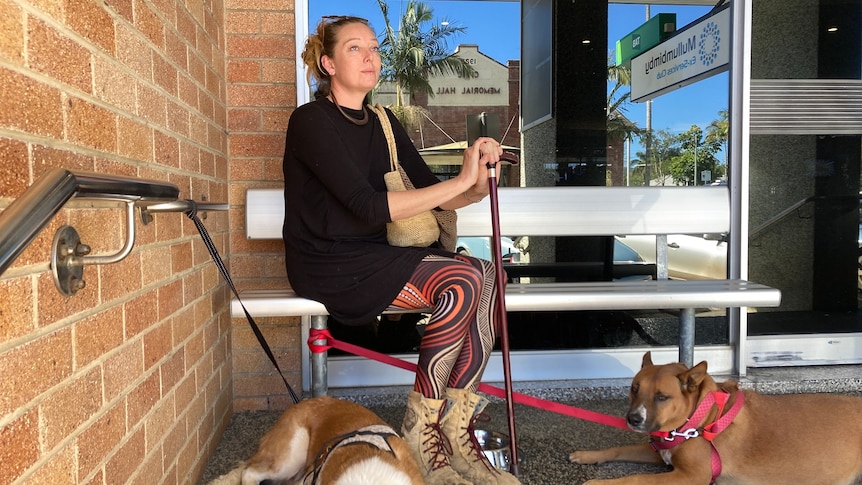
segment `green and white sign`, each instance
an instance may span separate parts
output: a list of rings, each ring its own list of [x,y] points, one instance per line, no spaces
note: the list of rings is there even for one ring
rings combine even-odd
[[[655,16],[616,42],[615,55],[616,65],[621,65],[630,66],[630,60],[634,57],[653,47],[673,34],[676,28],[676,13],[660,13]]]
[[[730,47],[731,31],[730,10],[727,6],[690,24],[665,41],[631,60],[631,99],[636,102],[642,102],[727,70],[730,62]]]

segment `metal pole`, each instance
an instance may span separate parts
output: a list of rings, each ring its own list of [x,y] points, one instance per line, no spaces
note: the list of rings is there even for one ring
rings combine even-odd
[[[312,353],[311,358],[312,390],[312,396],[315,397],[327,395],[328,389],[327,362],[327,353],[325,351],[317,353]],[[325,330],[327,327],[327,316],[323,315],[315,315],[311,317],[311,328],[315,330]],[[326,344],[323,340],[318,340],[312,343],[320,345]]]

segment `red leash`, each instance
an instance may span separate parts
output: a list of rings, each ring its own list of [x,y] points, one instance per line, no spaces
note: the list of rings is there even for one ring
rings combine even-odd
[[[400,368],[415,373],[417,368],[416,364],[352,344],[340,341],[332,337],[328,329],[309,329],[308,346],[313,353],[324,352],[332,348],[338,349],[346,352]],[[541,399],[519,393],[512,392],[513,401],[522,404],[583,420],[627,430],[629,429],[624,419],[588,410]],[[482,383],[477,390],[502,399],[506,399],[506,391],[501,388]],[[318,344],[314,342],[326,341],[326,344]]]

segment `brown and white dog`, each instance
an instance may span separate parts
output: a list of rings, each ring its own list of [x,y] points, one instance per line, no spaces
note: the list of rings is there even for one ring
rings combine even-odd
[[[329,397],[319,397],[305,400],[289,408],[261,440],[257,453],[234,470],[212,481],[210,485],[257,484],[265,480],[278,484],[335,485],[424,485],[422,475],[405,441],[375,413],[358,404]]]
[[[650,443],[591,451],[577,451],[570,454],[570,461],[580,464],[597,464],[607,462],[666,463],[674,466],[671,472],[648,475],[634,475],[616,479],[587,481],[591,485],[706,485],[711,484],[780,485],[848,485],[862,483],[862,398],[828,394],[764,395],[747,390],[740,390],[735,381],[717,383],[707,373],[707,362],[702,362],[690,369],[679,363],[653,365],[649,351],[644,357],[642,367],[633,380],[630,392],[630,407],[626,417],[629,427],[635,431],[652,435]]]

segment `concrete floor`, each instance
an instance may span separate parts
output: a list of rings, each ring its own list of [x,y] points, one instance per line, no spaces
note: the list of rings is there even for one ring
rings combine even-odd
[[[515,405],[518,444],[522,460],[520,477],[524,485],[545,485],[578,484],[590,479],[619,477],[636,473],[659,473],[665,467],[631,464],[608,464],[596,466],[582,466],[569,463],[567,457],[570,452],[579,449],[592,449],[624,444],[643,442],[645,437],[636,433],[580,420],[528,406]],[[769,368],[749,369],[749,375],[741,382],[744,387],[767,393],[833,392],[862,395],[862,366],[840,366]],[[515,384],[515,390],[533,396],[615,416],[621,416],[626,411],[626,398],[629,382],[621,380],[606,381],[550,382]],[[219,445],[210,460],[200,483],[205,484],[234,467],[237,463],[253,454],[260,438],[278,418],[278,412],[242,412],[234,415]],[[407,388],[364,389],[333,389],[331,395],[360,403],[376,412],[396,429],[400,428]],[[507,419],[504,401],[493,399],[487,410],[493,420],[485,428],[506,432]]]

